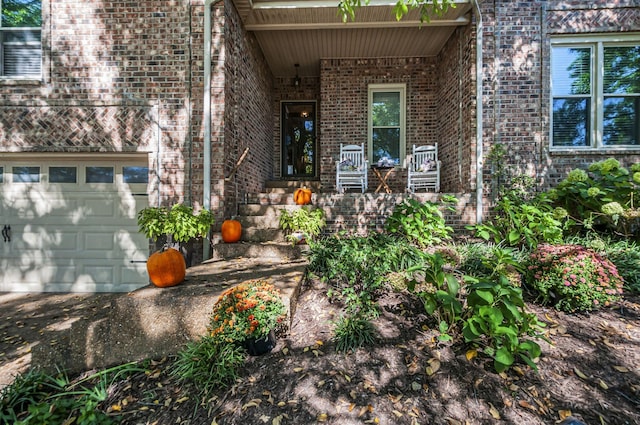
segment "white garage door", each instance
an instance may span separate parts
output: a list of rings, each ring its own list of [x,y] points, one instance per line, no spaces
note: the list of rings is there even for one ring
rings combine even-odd
[[[136,219],[137,212],[148,204],[148,172],[146,156],[135,158],[104,160],[96,161],[86,157],[56,157],[51,155],[47,158],[16,157],[0,154],[0,281],[0,291],[29,292],[125,292],[148,284],[145,261],[148,256],[148,241],[138,230]]]

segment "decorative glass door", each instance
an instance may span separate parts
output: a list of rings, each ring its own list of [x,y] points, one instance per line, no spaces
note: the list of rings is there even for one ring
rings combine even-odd
[[[281,114],[282,118],[281,133],[282,159],[282,174],[283,178],[302,178],[316,177],[316,102],[283,102]]]

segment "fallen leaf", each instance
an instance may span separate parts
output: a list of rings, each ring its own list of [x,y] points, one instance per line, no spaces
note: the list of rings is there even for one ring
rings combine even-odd
[[[319,340],[316,340],[316,345],[321,346],[324,344],[323,341]]]
[[[422,387],[423,386],[419,383],[415,381],[411,383],[411,386],[412,390],[417,391],[419,391]]]
[[[533,411],[537,411],[536,407],[524,400],[520,400],[518,403],[521,407],[529,409]]]
[[[631,371],[627,368],[623,366],[613,366],[614,369],[622,373],[627,373]]]
[[[609,387],[608,386],[601,378],[598,383],[600,387],[605,390],[608,390]]]
[[[301,367],[297,367],[292,370],[296,373],[302,372],[305,369]]]
[[[501,419],[501,417],[499,411],[494,407],[492,403],[489,403],[490,408],[489,411],[493,418],[496,419]]]
[[[476,354],[478,354],[476,349],[470,349],[472,350],[468,350],[465,355],[467,360],[470,361],[478,355]]]
[[[571,410],[560,410],[558,411],[559,419],[562,420],[566,419],[571,416],[572,416],[572,414]]]
[[[266,415],[263,414],[259,419],[264,423],[267,423],[270,419],[270,417]]]
[[[317,416],[317,420],[320,422],[326,422],[328,418],[328,415],[326,413],[322,413]]]
[[[578,369],[576,368],[574,368],[574,371],[576,375],[582,379],[586,380],[588,379],[586,375]]]
[[[280,425],[283,418],[283,415],[280,415],[276,417],[272,420],[272,425]]]
[[[428,376],[430,376],[436,373],[440,368],[441,362],[437,359],[433,358],[428,361],[429,365],[426,369],[426,372]]]
[[[393,410],[392,413],[394,413],[395,416],[399,418],[403,416],[403,413],[400,412],[396,410]]]

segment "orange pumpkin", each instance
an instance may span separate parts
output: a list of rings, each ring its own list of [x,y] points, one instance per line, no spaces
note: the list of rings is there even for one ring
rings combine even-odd
[[[174,286],[180,283],[184,280],[186,273],[186,264],[183,256],[177,249],[169,248],[155,252],[149,258],[147,262],[147,269],[151,282],[156,286],[160,288]]]
[[[225,220],[223,223],[221,228],[222,238],[225,243],[234,243],[239,241],[241,237],[242,231],[242,226],[240,222],[236,220]]]
[[[297,205],[306,205],[311,203],[312,192],[310,189],[304,188],[299,188],[294,191],[294,200]]]

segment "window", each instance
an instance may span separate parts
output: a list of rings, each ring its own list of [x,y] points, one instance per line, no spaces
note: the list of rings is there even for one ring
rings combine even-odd
[[[13,180],[14,183],[36,183],[40,182],[40,167],[36,166],[18,166],[12,168]]]
[[[0,166],[0,183],[3,183],[4,175],[4,171],[3,167]]]
[[[49,169],[49,183],[77,183],[77,168],[73,166],[50,166]]]
[[[148,183],[149,169],[148,167],[136,166],[123,166],[123,179],[124,183]]]
[[[98,166],[86,166],[86,183],[114,183],[114,167]]]
[[[553,42],[551,54],[552,112],[552,148],[640,148],[640,39],[616,37],[598,39],[558,39]]]
[[[369,86],[368,101],[369,108],[368,151],[368,157],[370,164],[392,165],[400,165],[405,155],[405,134],[406,86],[402,84],[373,84]]]
[[[41,74],[42,51],[41,46],[41,0],[0,0],[1,11],[0,28],[0,77],[23,78],[39,78]]]

